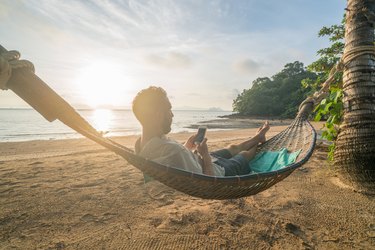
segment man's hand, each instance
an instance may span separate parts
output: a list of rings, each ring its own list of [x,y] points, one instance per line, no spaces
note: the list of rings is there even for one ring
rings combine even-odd
[[[197,145],[194,142],[195,139],[197,135],[195,134],[191,136],[190,136],[188,140],[186,141],[184,145],[187,149],[191,150],[191,151],[195,149]]]
[[[200,156],[201,156],[202,162],[202,170],[203,174],[209,175],[212,176],[214,175],[213,168],[210,155],[208,149],[207,142],[207,138],[203,138],[205,139],[200,143],[195,145],[195,139],[197,135],[197,134],[194,135],[190,136],[188,140],[185,142],[184,146],[190,150],[192,150],[196,149]]]
[[[197,150],[199,154],[203,157],[204,156],[209,155],[209,153],[207,143],[207,138],[203,138],[205,139],[200,143],[197,146]]]

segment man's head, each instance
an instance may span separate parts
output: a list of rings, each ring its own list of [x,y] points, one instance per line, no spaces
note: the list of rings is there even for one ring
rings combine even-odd
[[[170,133],[173,114],[171,110],[171,104],[168,98],[165,90],[160,87],[150,86],[150,87],[142,90],[137,94],[133,101],[132,110],[138,120],[141,124],[143,128],[150,128],[158,130],[163,134]]]

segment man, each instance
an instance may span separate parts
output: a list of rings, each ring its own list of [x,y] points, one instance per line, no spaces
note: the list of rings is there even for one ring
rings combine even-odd
[[[172,120],[173,116],[171,104],[164,89],[152,86],[148,88],[141,90],[134,99],[132,108],[135,115],[142,127],[142,136],[136,141],[135,150],[137,154],[147,159],[152,160],[161,164],[197,173],[214,176],[227,176],[244,175],[249,173],[250,169],[248,165],[249,161],[255,156],[257,145],[265,141],[265,134],[270,129],[267,121],[258,131],[255,136],[239,144],[234,144],[224,149],[209,153],[207,145],[207,137],[199,144],[194,143],[196,134],[191,136],[183,145],[166,137],[171,130]]]

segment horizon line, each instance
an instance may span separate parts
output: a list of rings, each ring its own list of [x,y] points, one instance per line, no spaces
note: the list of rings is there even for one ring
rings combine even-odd
[[[234,112],[231,110],[226,110],[219,108],[220,109],[212,108],[205,109],[203,108],[197,108],[191,107],[193,108],[176,108],[171,110],[174,111],[202,111],[221,112]],[[103,110],[124,111],[130,111],[133,109],[129,108],[114,108],[100,107],[98,108],[76,108],[74,109],[79,111],[90,110],[98,110],[105,109]],[[30,107],[0,107],[0,110],[33,110],[37,111],[34,108]]]

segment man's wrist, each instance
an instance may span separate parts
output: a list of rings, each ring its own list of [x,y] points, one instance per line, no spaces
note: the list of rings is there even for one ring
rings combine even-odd
[[[209,175],[214,175],[213,172],[213,168],[211,160],[211,158],[208,152],[203,155],[201,155],[203,161],[202,168],[204,174]]]
[[[211,158],[209,153],[207,152],[202,154],[201,153],[201,157],[205,159],[206,157],[206,159],[210,159]]]

